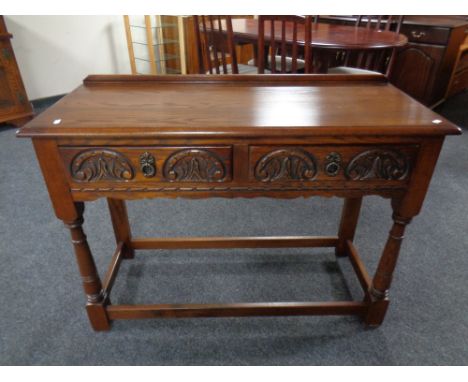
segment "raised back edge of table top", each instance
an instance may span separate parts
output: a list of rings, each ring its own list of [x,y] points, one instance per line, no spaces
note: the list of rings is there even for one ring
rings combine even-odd
[[[177,83],[232,84],[237,86],[243,84],[247,86],[257,85],[278,86],[311,85],[315,83],[340,82],[338,83],[349,82],[354,83],[359,82],[384,83],[388,82],[385,76],[381,74],[347,75],[317,74],[285,74],[263,75],[248,74],[224,75],[214,75],[194,74],[192,75],[88,75],[83,81],[84,86],[97,86],[107,84],[123,85],[128,83],[148,85],[150,83],[166,83],[164,84]]]

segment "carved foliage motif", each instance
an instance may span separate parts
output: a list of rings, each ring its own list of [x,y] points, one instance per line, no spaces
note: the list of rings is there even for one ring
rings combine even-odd
[[[349,163],[345,172],[346,177],[353,180],[379,179],[392,180],[402,180],[406,178],[409,172],[409,165],[408,160],[403,153],[391,150],[374,149],[372,150],[365,151],[355,156]]]
[[[265,155],[257,162],[254,173],[256,179],[265,182],[270,182],[283,180],[304,181],[313,179],[317,172],[317,166],[314,157],[305,151],[298,149],[280,149],[268,153]]]
[[[120,153],[108,149],[104,150],[87,150],[80,153],[72,160],[71,167],[71,175],[75,180],[83,182],[89,182],[102,180],[125,181],[133,179],[134,175],[134,171],[128,159]]]
[[[163,171],[164,177],[170,181],[203,182],[219,182],[223,181],[226,175],[226,169],[224,164],[220,158],[215,154],[207,150],[199,149],[186,149],[175,153],[166,160]]]

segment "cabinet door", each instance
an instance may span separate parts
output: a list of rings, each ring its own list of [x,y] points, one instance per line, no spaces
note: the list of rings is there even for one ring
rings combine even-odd
[[[417,44],[411,43],[397,53],[390,80],[394,85],[422,103],[429,105],[434,101],[432,91],[434,84],[437,71],[442,61],[445,50],[444,46]]]

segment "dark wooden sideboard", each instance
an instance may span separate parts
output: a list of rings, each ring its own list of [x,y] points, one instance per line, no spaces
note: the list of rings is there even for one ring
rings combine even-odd
[[[398,50],[390,81],[397,87],[424,104],[431,107],[435,106],[444,100],[452,73],[455,68],[456,60],[460,45],[463,43],[468,26],[468,18],[464,16],[405,16],[401,31],[401,33],[407,36],[409,41],[408,45]],[[357,16],[320,16],[320,22],[354,24]]]
[[[0,17],[0,123],[8,122],[20,126],[32,118],[33,114],[32,108],[27,96],[11,44],[12,35],[8,32],[2,15]]]

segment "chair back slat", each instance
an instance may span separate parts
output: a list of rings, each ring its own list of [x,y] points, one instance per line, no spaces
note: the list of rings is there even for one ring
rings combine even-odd
[[[305,68],[305,73],[311,73],[313,72],[313,68],[312,45],[312,16],[307,16],[305,22],[305,31],[304,46]]]
[[[389,30],[399,33],[403,19],[403,16],[396,16],[384,15],[386,16],[378,15],[367,15],[365,16],[361,15],[357,17],[355,25],[369,29],[391,31]]]
[[[286,72],[286,52],[287,54],[286,45],[286,21],[282,19],[281,24],[282,24],[281,29],[281,72]]]
[[[312,16],[265,16],[261,15],[258,20],[258,31],[257,64],[259,73],[265,73],[266,68],[273,73],[285,73],[289,72],[298,73],[298,58],[305,60],[304,73],[312,73],[312,51],[311,47],[312,37],[312,24],[313,20]],[[304,39],[299,41],[298,38],[298,30],[304,34]],[[265,36],[265,31],[269,31],[269,35]],[[291,65],[287,64],[290,59]]]
[[[292,54],[292,64],[291,69],[292,73],[296,73],[297,71],[297,64],[298,50],[297,31],[297,21],[294,21],[293,30],[293,35]]]
[[[395,49],[383,49],[383,50],[368,52],[370,51],[351,52],[347,52],[345,60],[345,65],[386,73],[388,75],[391,69],[395,53]],[[358,16],[355,26],[360,27],[365,27],[366,29],[382,31],[392,31],[399,34],[403,20],[403,16],[380,15],[376,16],[367,15],[369,16]]]
[[[223,70],[226,74],[227,70],[226,57],[226,44],[220,44],[221,54],[222,60],[221,65],[222,63]],[[219,15],[217,18],[218,26],[218,30],[219,36],[222,36],[223,32],[221,20],[221,18]]]
[[[276,50],[276,49],[275,26],[273,21],[272,23],[271,21],[270,40],[270,47],[269,51],[270,57],[270,62],[275,62]],[[271,69],[272,73],[276,73],[276,65],[272,65]]]
[[[209,26],[210,28],[204,32],[207,37],[208,44],[207,47],[207,53],[213,53],[209,55],[210,62],[211,60],[214,64],[216,74],[220,74],[220,72],[218,62],[219,57],[218,50],[218,44],[216,40],[217,35],[216,37],[214,30],[213,16],[208,16]],[[206,16],[201,16],[204,17]]]
[[[194,31],[196,46],[196,50],[198,55],[199,71],[200,74],[238,74],[238,68],[231,17],[227,16],[203,15],[193,15],[194,25]]]

